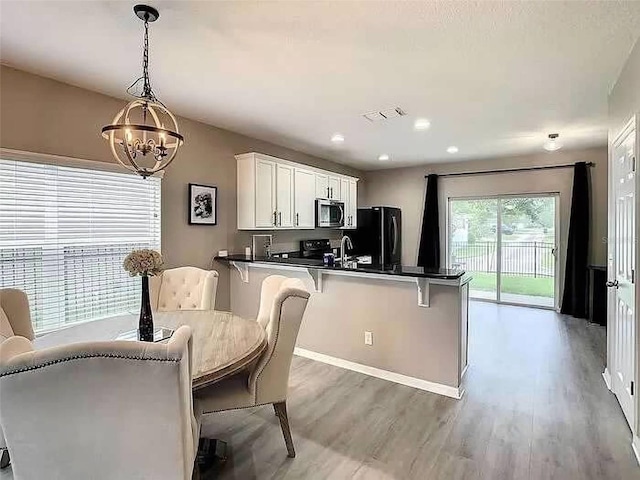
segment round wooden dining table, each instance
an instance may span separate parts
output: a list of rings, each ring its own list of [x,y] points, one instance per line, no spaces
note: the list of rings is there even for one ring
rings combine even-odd
[[[192,342],[193,374],[192,385],[194,390],[214,384],[252,365],[266,348],[267,342],[265,330],[257,321],[245,319],[228,312],[216,311],[175,311],[175,312],[154,312],[154,323],[156,327],[164,327],[174,330],[183,325],[189,325],[192,330]],[[76,325],[36,338],[33,345],[38,349],[80,342],[116,340],[120,336],[137,328],[138,315],[128,314],[103,319]]]

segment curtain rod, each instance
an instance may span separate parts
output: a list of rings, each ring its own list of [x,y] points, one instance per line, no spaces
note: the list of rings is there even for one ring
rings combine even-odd
[[[574,167],[575,164],[560,164],[558,165],[539,166],[531,167],[527,167],[504,169],[500,169],[480,171],[472,171],[440,174],[438,174],[438,177],[466,176],[488,174],[495,174],[515,172],[529,171],[553,169],[566,168]],[[595,165],[593,162],[587,162],[585,166],[591,167]],[[429,177],[425,174],[425,178]]]

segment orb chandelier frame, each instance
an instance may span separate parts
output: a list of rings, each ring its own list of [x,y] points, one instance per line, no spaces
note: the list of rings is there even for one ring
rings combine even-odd
[[[176,118],[156,96],[152,89],[148,71],[149,57],[149,45],[148,36],[149,24],[159,19],[159,13],[155,8],[145,5],[135,5],[134,10],[137,17],[144,21],[143,71],[141,76],[127,89],[127,93],[137,98],[127,104],[114,118],[112,123],[102,128],[102,135],[109,143],[113,155],[122,166],[145,178],[164,170],[174,160],[179,148],[184,142],[184,138],[179,132]],[[137,95],[134,90],[142,83],[142,91]],[[143,165],[145,161],[153,165]]]

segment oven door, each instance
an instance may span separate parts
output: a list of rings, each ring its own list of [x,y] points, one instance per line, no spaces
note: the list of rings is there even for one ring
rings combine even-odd
[[[333,228],[339,228],[344,226],[344,202],[322,199],[316,199],[316,227]]]

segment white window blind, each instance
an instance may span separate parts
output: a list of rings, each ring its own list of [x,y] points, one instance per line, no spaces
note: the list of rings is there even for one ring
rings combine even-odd
[[[138,310],[140,300],[140,279],[129,277],[122,267],[123,258],[132,250],[138,248],[160,248],[160,178],[144,179],[137,175],[22,161],[0,159],[0,286],[20,288],[28,294],[34,328],[38,333],[77,323]]]

